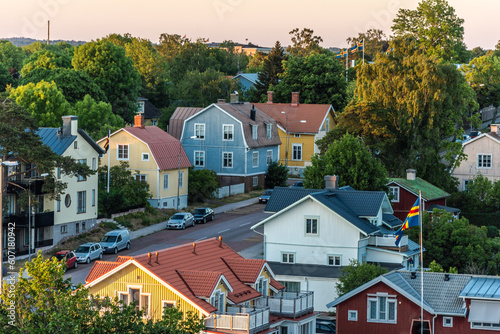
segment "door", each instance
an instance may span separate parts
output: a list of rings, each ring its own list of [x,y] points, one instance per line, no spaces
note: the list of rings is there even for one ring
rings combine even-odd
[[[125,246],[123,240],[122,235],[118,235],[117,242],[117,246],[119,250],[120,248],[120,250],[124,248]]]

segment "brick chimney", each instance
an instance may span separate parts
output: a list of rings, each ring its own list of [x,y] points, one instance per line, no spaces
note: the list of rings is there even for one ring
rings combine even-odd
[[[142,115],[136,115],[134,118],[134,127],[143,128],[144,128],[144,116]]]
[[[226,103],[226,99],[218,99],[217,102],[218,104],[225,103]]]
[[[416,170],[414,169],[408,169],[406,170],[407,176],[407,180],[410,180],[415,181],[416,179]]]
[[[498,124],[490,124],[490,131],[496,134],[500,135],[500,125]]]
[[[239,95],[237,91],[236,91],[230,94],[230,103],[239,103]]]
[[[292,92],[292,96],[291,105],[296,107],[299,106],[299,92]]]
[[[267,102],[268,104],[272,104],[273,102],[273,96],[274,92],[272,91],[268,91],[267,94],[267,98],[268,96]]]
[[[338,176],[334,175],[327,175],[324,177],[325,183],[325,190],[337,190],[338,188]]]

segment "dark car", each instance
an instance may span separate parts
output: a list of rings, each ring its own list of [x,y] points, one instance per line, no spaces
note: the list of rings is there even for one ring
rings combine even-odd
[[[63,251],[58,251],[52,256],[54,257],[59,261],[64,261],[66,264],[66,269],[75,268],[77,268],[78,264],[77,259],[73,251],[67,250],[61,250]]]
[[[270,190],[266,190],[259,198],[259,203],[267,203],[271,196],[273,191],[273,189],[268,189]]]
[[[316,323],[316,333],[324,333],[335,334],[336,332],[336,327],[334,322],[318,320],[317,318]]]
[[[202,208],[198,208],[193,211],[193,214],[195,223],[207,223],[205,222],[213,220],[215,215],[214,211],[211,208],[205,207]]]
[[[303,182],[301,181],[296,182],[293,186],[293,188],[304,188]]]
[[[481,133],[478,131],[471,131],[469,135],[471,139],[476,137],[480,135]]]

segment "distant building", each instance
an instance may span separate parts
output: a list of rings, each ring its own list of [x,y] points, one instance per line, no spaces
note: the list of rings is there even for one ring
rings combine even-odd
[[[161,116],[161,114],[160,110],[155,107],[148,99],[143,97],[139,97],[138,100],[137,105],[138,109],[137,111],[137,115],[142,115],[144,118],[144,125],[148,126],[151,125],[158,125],[158,122]]]

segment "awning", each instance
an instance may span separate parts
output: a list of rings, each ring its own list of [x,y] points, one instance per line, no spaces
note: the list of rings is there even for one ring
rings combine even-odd
[[[500,323],[500,302],[479,301],[473,300],[471,302],[469,315],[468,320],[470,322],[493,323],[498,324]]]

